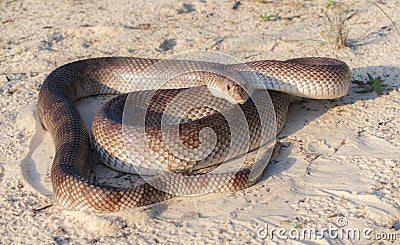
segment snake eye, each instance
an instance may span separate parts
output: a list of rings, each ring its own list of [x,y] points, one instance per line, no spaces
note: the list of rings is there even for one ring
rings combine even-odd
[[[230,84],[227,84],[227,89],[229,92],[231,88]]]

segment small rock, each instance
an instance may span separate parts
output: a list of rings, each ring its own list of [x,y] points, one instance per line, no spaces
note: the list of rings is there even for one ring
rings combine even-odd
[[[0,75],[0,83],[3,84],[9,81],[8,80],[8,79],[6,75]]]

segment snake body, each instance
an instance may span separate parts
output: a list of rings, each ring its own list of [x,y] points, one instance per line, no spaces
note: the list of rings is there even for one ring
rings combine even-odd
[[[90,138],[82,119],[73,102],[80,98],[100,94],[119,94],[135,91],[138,95],[148,93],[152,89],[164,89],[150,96],[154,102],[151,107],[157,119],[165,109],[164,102],[172,99],[188,87],[197,86],[198,95],[193,95],[220,107],[223,100],[212,96],[208,91],[227,90],[236,101],[243,102],[242,109],[250,126],[250,145],[248,150],[253,150],[260,146],[260,139],[264,137],[257,125],[260,120],[252,100],[242,100],[245,96],[240,88],[218,76],[200,71],[223,65],[203,62],[171,60],[162,64],[159,70],[145,73],[147,77],[142,77],[145,71],[159,60],[138,58],[110,57],[76,61],[57,68],[47,77],[40,90],[38,104],[40,117],[44,126],[52,136],[56,151],[51,171],[51,177],[56,201],[63,207],[70,210],[82,210],[115,211],[137,207],[163,201],[179,194],[192,194],[211,186],[213,191],[233,191],[243,189],[255,183],[259,178],[249,179],[251,168],[243,168],[233,174],[224,172],[207,175],[192,173],[176,175],[171,180],[168,175],[159,177],[156,182],[161,184],[168,183],[172,191],[163,191],[147,181],[128,188],[110,186],[92,181],[89,177],[91,167],[90,150]],[[283,61],[264,60],[240,64],[224,65],[222,69],[239,73],[250,72],[260,78],[246,90],[250,91],[264,89],[277,90],[270,93],[274,108],[276,116],[276,125],[267,120],[266,125],[277,127],[266,132],[279,132],[285,123],[288,106],[293,95],[314,98],[337,98],[346,94],[350,84],[350,68],[343,62],[335,59],[321,58],[302,58]],[[207,165],[204,160],[183,162],[179,160],[173,171],[186,170],[195,171],[199,168],[212,166],[226,159],[229,148],[225,146],[230,138],[223,118],[219,114],[199,106],[179,128],[180,139],[186,147],[198,147],[201,143],[198,135],[203,127],[211,127],[216,133],[216,147],[204,158],[208,158]],[[104,107],[93,123],[93,134],[98,137],[95,141],[96,148],[100,151],[103,159],[111,159],[115,168],[125,170],[131,168],[121,164],[128,159],[112,155],[116,143],[108,139],[121,138],[121,117],[127,96],[119,96],[106,104],[113,104],[115,109],[111,110]],[[163,146],[160,133],[156,130],[157,120],[145,131],[152,150],[160,150],[159,158],[168,162],[166,169],[172,170],[170,162],[176,162]],[[152,83],[153,78],[181,66],[193,68],[190,72],[175,77],[170,81],[162,84]],[[140,154],[135,159],[140,162],[143,158]],[[131,79],[138,79],[132,87]],[[244,153],[242,147],[236,154]]]

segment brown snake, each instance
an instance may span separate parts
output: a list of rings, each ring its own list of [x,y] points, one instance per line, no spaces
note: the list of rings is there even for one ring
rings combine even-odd
[[[42,86],[39,95],[39,114],[44,126],[52,135],[56,151],[51,171],[51,177],[56,201],[63,207],[70,210],[83,210],[116,211],[156,203],[175,196],[199,193],[205,189],[215,191],[233,191],[243,189],[255,183],[261,175],[250,179],[251,168],[242,168],[234,173],[197,174],[195,170],[216,165],[235,156],[228,156],[230,133],[226,128],[230,126],[222,116],[204,105],[185,113],[184,121],[179,127],[179,135],[175,144],[180,144],[187,148],[186,154],[191,156],[191,151],[208,142],[202,142],[199,135],[203,127],[211,128],[215,133],[215,142],[210,151],[203,152],[200,160],[189,159],[185,161],[173,156],[171,150],[165,148],[161,133],[158,127],[167,102],[172,100],[178,95],[187,91],[186,87],[197,87],[189,92],[190,98],[182,97],[181,104],[187,104],[196,96],[201,101],[208,101],[216,107],[223,109],[222,102],[227,100],[214,97],[213,95],[238,102],[249,124],[249,147],[238,147],[237,153],[243,154],[260,146],[260,142],[275,136],[282,128],[286,120],[287,108],[293,95],[314,98],[337,98],[346,94],[350,85],[350,69],[343,61],[325,58],[304,58],[281,61],[264,60],[239,64],[225,65],[203,62],[173,60],[161,63],[159,69],[148,72],[148,68],[155,65],[158,61],[153,59],[112,57],[82,60],[59,67],[48,76]],[[128,188],[116,187],[98,183],[89,179],[91,167],[90,150],[90,138],[82,119],[73,102],[80,98],[100,94],[119,94],[135,91],[132,102],[139,104],[143,102],[152,115],[146,123],[146,142],[151,151],[161,150],[157,157],[167,162],[166,170],[181,171],[189,171],[189,173],[160,176],[152,183],[144,182]],[[115,109],[104,108],[97,115],[93,125],[93,134],[100,137],[95,140],[95,146],[100,152],[103,159],[111,160],[114,168],[122,170],[128,168],[121,164],[130,160],[123,154],[112,156],[111,152],[122,152],[114,149],[116,142],[109,139],[121,138],[123,109],[127,95],[113,98],[108,104],[114,105]],[[267,107],[266,111],[275,110],[276,124],[269,121],[265,122],[267,127],[265,132],[273,135],[265,136],[260,133],[260,117],[255,104],[257,99],[248,99],[247,93],[251,94],[265,88],[281,92],[269,91],[275,109]],[[239,84],[221,75],[205,72],[215,66],[219,69],[242,73],[247,71],[258,77],[258,82],[250,85]],[[180,69],[190,67],[190,72],[180,74],[169,81],[161,84],[152,82],[155,78],[176,67]],[[135,162],[146,162],[144,169],[153,163],[139,154],[133,152]],[[162,187],[168,182],[168,192],[155,187],[154,182]],[[151,100],[150,106],[146,100],[139,96],[148,96]],[[126,135],[136,135],[135,131],[126,131]],[[140,172],[142,168],[137,168],[130,172]],[[164,89],[155,92],[147,91],[153,89]],[[195,86],[207,85],[208,89]]]

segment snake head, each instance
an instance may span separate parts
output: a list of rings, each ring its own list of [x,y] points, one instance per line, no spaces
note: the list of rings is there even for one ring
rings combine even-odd
[[[212,84],[207,85],[208,90],[210,91],[213,96],[224,99],[233,104],[244,104],[247,100],[249,97],[248,89],[246,85],[248,83],[240,83],[226,77],[221,77],[221,78],[217,80],[219,81]]]

